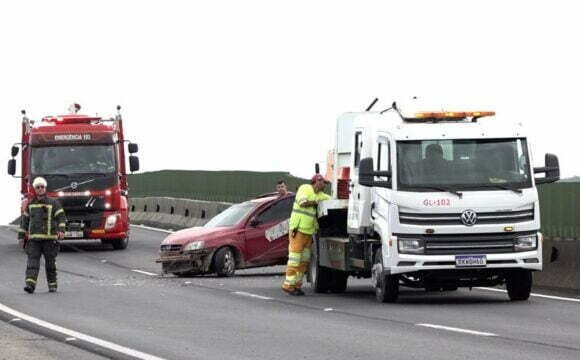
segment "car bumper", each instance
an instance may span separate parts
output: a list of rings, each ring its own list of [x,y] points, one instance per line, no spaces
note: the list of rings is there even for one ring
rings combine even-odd
[[[163,273],[180,273],[185,272],[204,273],[209,271],[211,266],[211,260],[215,249],[203,249],[203,250],[190,253],[181,254],[169,253],[163,253],[154,261],[157,263],[161,263]]]

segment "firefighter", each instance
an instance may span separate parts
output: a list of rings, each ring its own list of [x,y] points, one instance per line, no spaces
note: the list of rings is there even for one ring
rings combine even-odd
[[[288,260],[285,280],[282,287],[283,291],[292,296],[301,296],[305,293],[301,290],[303,277],[310,260],[310,252],[313,234],[317,231],[318,226],[317,217],[317,207],[319,201],[330,199],[329,195],[323,192],[326,182],[322,175],[316,173],[311,180],[311,184],[304,184],[298,189],[292,211],[289,224],[289,247]]]
[[[24,290],[28,293],[32,294],[35,290],[39,271],[41,255],[44,255],[47,280],[49,292],[56,292],[57,286],[56,257],[59,250],[58,240],[63,239],[66,225],[66,220],[64,211],[59,202],[55,199],[47,197],[46,192],[47,183],[45,179],[41,177],[36,177],[33,182],[33,186],[35,195],[25,206],[21,221],[21,227],[19,230],[19,240],[22,241],[25,237],[28,239],[25,245],[26,253],[28,255]]]

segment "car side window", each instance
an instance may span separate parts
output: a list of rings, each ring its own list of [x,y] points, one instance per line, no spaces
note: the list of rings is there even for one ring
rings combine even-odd
[[[269,223],[277,221],[281,221],[289,218],[292,210],[292,205],[294,201],[294,197],[289,197],[282,200],[276,202],[271,206],[266,209],[256,216],[255,220],[262,224]]]

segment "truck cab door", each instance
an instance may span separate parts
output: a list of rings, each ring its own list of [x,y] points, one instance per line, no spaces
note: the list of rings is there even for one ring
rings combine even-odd
[[[368,131],[363,128],[355,128],[354,133],[351,170],[351,178],[348,211],[347,225],[349,233],[359,234],[364,232],[366,227],[370,226],[370,200],[371,188],[359,185],[359,167],[360,159],[371,156],[370,152],[372,143],[368,137]]]
[[[391,143],[389,137],[385,135],[379,135],[376,143],[375,154],[376,171],[383,172],[387,172],[391,173],[391,177],[385,176],[377,176],[375,180],[388,184],[385,186],[377,187],[371,195],[371,218],[373,221],[373,226],[375,231],[381,231],[379,230],[389,231],[389,214],[393,196],[392,188],[393,178],[393,171],[391,163],[391,151],[392,153]]]

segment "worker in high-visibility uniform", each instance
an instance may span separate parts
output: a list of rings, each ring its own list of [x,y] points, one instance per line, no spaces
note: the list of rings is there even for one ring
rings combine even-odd
[[[293,296],[305,295],[301,289],[302,285],[302,281],[310,260],[312,237],[318,228],[317,215],[317,207],[319,201],[330,199],[329,195],[323,192],[326,181],[322,175],[316,173],[311,180],[311,184],[307,184],[300,186],[296,195],[289,223],[289,247],[288,260],[285,280],[282,287],[283,291]]]
[[[24,290],[31,294],[35,291],[40,264],[40,258],[44,254],[45,262],[45,267],[49,292],[56,292],[57,288],[57,280],[56,259],[59,249],[58,239],[64,239],[64,233],[66,225],[66,219],[64,211],[57,199],[47,197],[46,192],[47,183],[45,179],[41,177],[34,178],[33,185],[35,196],[26,204],[21,220],[21,226],[19,230],[19,240],[23,240],[25,236],[28,238],[25,247],[28,256]]]

